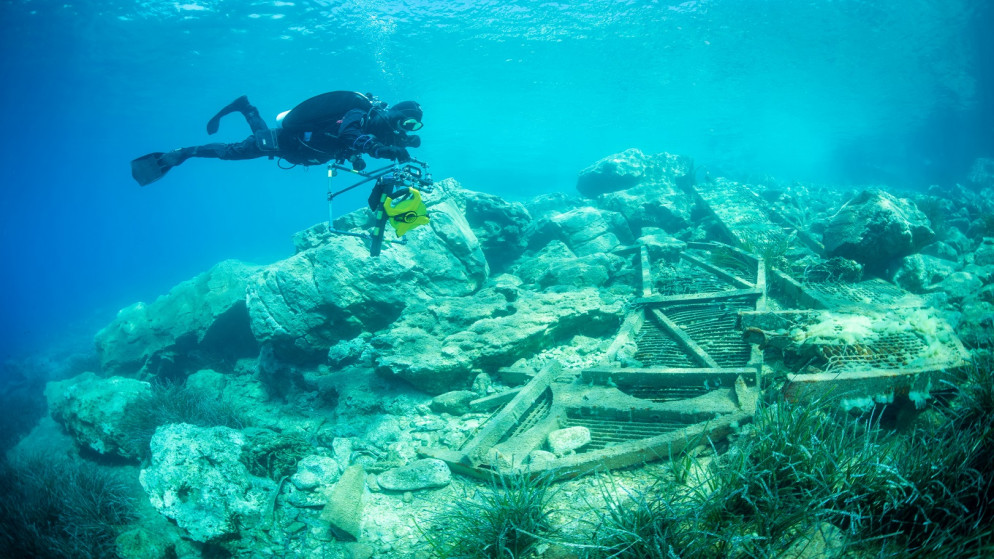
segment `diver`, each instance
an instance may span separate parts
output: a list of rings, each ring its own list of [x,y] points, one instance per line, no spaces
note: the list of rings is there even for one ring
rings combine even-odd
[[[143,186],[158,180],[174,167],[193,157],[240,160],[264,157],[277,158],[291,165],[319,165],[334,160],[341,164],[348,160],[354,170],[361,171],[367,166],[361,156],[365,154],[375,158],[390,159],[403,163],[412,160],[406,148],[420,146],[420,136],[409,134],[422,128],[422,109],[416,101],[404,101],[389,107],[372,96],[349,91],[335,91],[313,97],[278,115],[276,128],[269,128],[246,96],[240,97],[219,111],[206,125],[209,136],[218,131],[221,117],[234,112],[242,113],[253,134],[242,142],[229,144],[217,143],[181,148],[173,151],[151,153],[133,160],[131,164],[133,178]]]

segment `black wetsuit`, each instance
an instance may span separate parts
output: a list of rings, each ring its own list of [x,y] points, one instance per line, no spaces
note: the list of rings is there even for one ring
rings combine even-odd
[[[337,130],[319,130],[303,132],[296,132],[278,128],[267,128],[261,119],[246,115],[246,119],[253,130],[253,134],[241,142],[232,144],[214,143],[194,147],[190,157],[210,157],[228,160],[241,160],[263,157],[280,158],[294,165],[315,165],[324,164],[332,160],[343,161],[357,155],[367,154],[379,158],[395,158],[398,147],[402,147],[402,136],[392,130],[383,118],[374,111],[370,112],[359,109],[352,109],[336,122]],[[274,143],[269,138],[276,138]]]

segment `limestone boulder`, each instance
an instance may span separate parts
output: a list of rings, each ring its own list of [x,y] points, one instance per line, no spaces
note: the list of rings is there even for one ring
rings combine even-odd
[[[315,455],[310,455],[301,459],[296,466],[296,473],[291,476],[290,481],[300,491],[312,490],[320,486],[332,486],[341,476],[342,470],[334,458]]]
[[[580,256],[609,252],[623,245],[631,244],[634,238],[626,220],[619,213],[588,206],[573,209],[564,213],[554,214],[537,221],[534,225],[529,237],[529,249],[538,250],[556,240],[563,242],[575,255]]]
[[[599,287],[609,284],[619,271],[625,269],[625,260],[620,256],[608,253],[596,253],[578,257],[566,244],[558,240],[553,240],[533,256],[520,259],[510,271],[520,277],[523,283],[543,289],[553,286],[564,286],[580,288],[587,287]]]
[[[695,198],[688,194],[686,186],[693,183],[693,165],[689,158],[662,153],[651,157],[653,171],[638,184],[630,188],[601,195],[597,200],[598,207],[619,213],[626,219],[632,232],[637,235],[645,234],[645,228],[658,228],[672,235],[693,225],[692,213],[696,206]]]
[[[260,342],[272,348],[276,357],[292,361],[320,361],[339,341],[352,339],[363,332],[376,332],[390,325],[412,300],[468,295],[479,289],[488,276],[489,269],[479,241],[460,211],[451,201],[442,199],[429,205],[430,224],[408,232],[406,244],[388,244],[378,257],[371,257],[364,240],[351,236],[331,235],[323,243],[263,269],[251,279],[247,288],[247,302],[252,332]]]
[[[456,390],[437,395],[433,398],[430,405],[432,411],[439,413],[446,413],[457,416],[466,414],[470,412],[470,403],[480,396],[475,392],[470,390]]]
[[[649,156],[634,148],[601,159],[580,172],[577,181],[577,190],[584,196],[592,198],[607,193],[628,189],[640,184],[653,181],[665,176],[686,176],[692,172],[692,163],[690,159],[663,153]]]
[[[178,285],[151,304],[137,303],[121,310],[111,324],[99,331],[95,340],[103,371],[111,375],[160,374],[172,376],[224,359],[235,359],[256,354],[258,347],[250,329],[246,301],[246,288],[250,278],[260,268],[234,260],[227,260],[216,265],[208,271]]]
[[[895,270],[890,279],[894,283],[913,293],[926,293],[932,285],[938,283],[954,271],[953,265],[948,261],[932,256],[920,254],[915,254],[902,258],[895,266]]]
[[[151,441],[152,457],[151,464],[140,472],[139,480],[154,508],[185,530],[191,539],[200,542],[210,542],[238,536],[241,527],[257,525],[268,511],[277,485],[271,480],[252,476],[240,459],[246,439],[241,432],[225,427],[202,428],[187,424],[170,424],[158,428]]]
[[[129,433],[127,429],[127,418],[130,408],[137,402],[151,394],[151,385],[147,382],[122,377],[100,378],[95,373],[90,372],[62,381],[48,383],[45,392],[50,412],[53,418],[60,423],[79,445],[105,455],[115,455],[131,459],[138,458],[129,442]]]
[[[885,270],[895,259],[912,254],[930,242],[934,236],[927,217],[911,202],[878,190],[865,190],[847,202],[829,221],[822,237],[827,255],[848,258],[864,265],[868,271],[879,273]]]
[[[592,438],[590,430],[586,427],[582,426],[575,426],[567,428],[560,429],[550,432],[547,437],[547,443],[551,451],[558,456],[561,456],[578,449],[591,442]]]
[[[387,470],[377,476],[377,483],[381,488],[391,491],[415,491],[424,489],[446,487],[451,481],[451,473],[447,464],[441,460],[428,458],[414,461],[404,466]]]
[[[467,222],[479,241],[491,270],[495,272],[502,271],[526,249],[526,232],[533,219],[523,204],[516,202],[510,202],[492,194],[464,189],[454,179],[446,179],[438,183],[437,188],[450,197],[463,213]]]
[[[973,263],[978,266],[990,266],[994,265],[994,238],[986,237],[988,238],[984,238],[973,255]]]
[[[597,337],[613,333],[618,324],[621,311],[620,302],[593,288],[552,292],[537,292],[522,288],[509,290],[488,287],[471,297],[446,297],[420,301],[407,307],[395,325],[371,339],[379,373],[405,379],[416,387],[433,394],[468,388],[480,370],[493,370],[513,364],[517,360],[579,334]]]

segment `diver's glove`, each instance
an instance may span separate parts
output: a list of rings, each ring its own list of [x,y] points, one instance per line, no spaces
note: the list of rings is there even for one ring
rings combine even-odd
[[[365,161],[358,155],[355,155],[351,157],[350,156],[349,160],[353,170],[360,172],[364,170],[367,166]]]
[[[416,148],[420,147],[421,143],[421,138],[416,135],[403,134],[395,137],[395,143],[403,147],[409,147]]]
[[[383,146],[378,149],[374,155],[375,157],[380,158],[394,159],[401,163],[407,162],[411,160],[411,158],[406,148],[393,146]]]

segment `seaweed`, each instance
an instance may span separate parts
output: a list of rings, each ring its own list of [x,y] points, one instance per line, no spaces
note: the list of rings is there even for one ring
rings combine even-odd
[[[222,399],[180,385],[169,383],[154,386],[151,393],[138,399],[129,406],[120,424],[120,428],[125,437],[121,446],[125,454],[144,462],[151,458],[150,440],[159,426],[175,423],[186,423],[202,427],[224,426],[242,430],[249,422],[245,417]]]
[[[458,557],[468,559],[509,559],[524,557],[540,543],[553,534],[553,524],[549,516],[554,512],[549,503],[554,493],[551,488],[552,475],[532,476],[528,474],[495,474],[489,486],[471,498],[457,500],[434,518],[435,530],[422,532],[430,547],[438,557]]]
[[[107,470],[89,463],[33,455],[14,462],[0,461],[0,489],[4,497],[0,501],[0,548],[7,557],[59,558],[70,557],[82,559],[116,557],[115,539],[124,526],[137,520],[136,504],[127,486]]]

